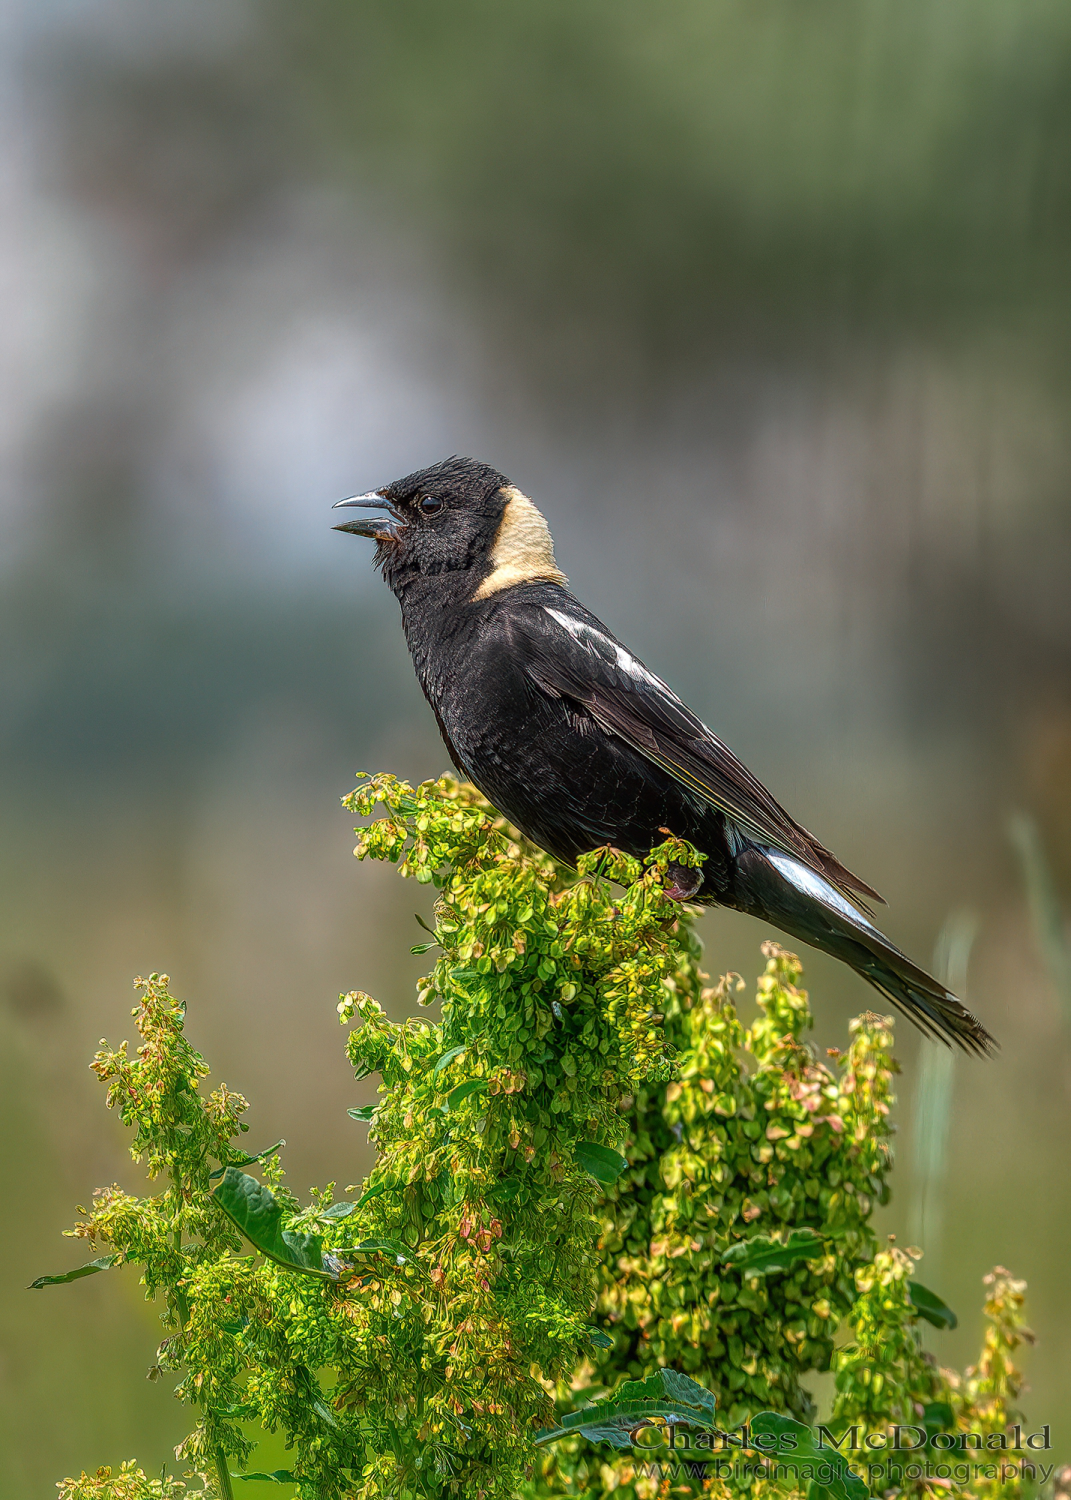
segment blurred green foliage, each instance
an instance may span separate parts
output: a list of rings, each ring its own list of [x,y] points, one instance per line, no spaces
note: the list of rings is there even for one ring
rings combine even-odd
[[[312,133],[321,158],[385,189],[412,228],[455,254],[498,317],[534,313],[553,327],[610,325],[650,359],[724,346],[727,335],[744,335],[750,352],[852,327],[897,336],[960,328],[964,315],[999,322],[1041,307],[1065,324],[1069,303],[1063,270],[1071,231],[1071,17],[1056,0],[1020,5],[1007,0],[825,0],[805,7],[788,0],[675,0],[658,7],[607,0],[581,5],[531,0],[505,8],[480,0],[443,7],[426,0],[404,7],[316,0],[307,6],[275,6],[260,58],[284,55],[294,80],[295,117]]]
[[[233,1495],[231,1465],[251,1460],[259,1434],[280,1432],[293,1455],[288,1468],[245,1477],[296,1485],[302,1496],[511,1498],[584,1492],[639,1500],[652,1493],[634,1454],[609,1462],[577,1429],[602,1431],[600,1398],[661,1369],[670,1383],[631,1430],[632,1440],[677,1430],[666,1411],[702,1425],[717,1398],[717,1422],[726,1431],[762,1419],[801,1434],[816,1412],[801,1376],[831,1367],[837,1374],[833,1425],[881,1434],[900,1422],[999,1437],[1016,1420],[1020,1377],[1011,1358],[1023,1336],[1021,1284],[994,1273],[987,1309],[992,1324],[978,1368],[962,1377],[939,1369],[919,1341],[920,1307],[947,1312],[908,1281],[918,1252],[879,1246],[869,1221],[875,1204],[888,1196],[891,1022],[870,1014],[853,1024],[853,1042],[831,1070],[802,1039],[811,1021],[797,960],[772,943],[758,988],[759,1018],[741,1026],[731,996],[741,986],[734,976],[710,987],[686,911],[663,893],[666,864],[703,858],[671,838],[645,866],[615,851],[600,850],[584,859],[577,878],[523,843],[471,789],[443,779],[416,789],[390,776],[375,776],[345,800],[370,821],[359,830],[358,857],[386,860],[437,891],[435,942],[442,954],[420,987],[420,1004],[442,1003],[441,1020],[390,1022],[368,995],[352,992],[339,1003],[342,1022],[359,1021],[347,1049],[357,1077],[382,1078],[379,1104],[353,1113],[368,1122],[378,1160],[355,1200],[335,1202],[333,1183],[302,1206],[284,1183],[276,1147],[251,1156],[236,1145],[247,1101],[222,1086],[204,1094],[207,1067],[185,1038],[185,1013],[162,974],[141,981],[135,1056],[103,1046],[92,1065],[162,1192],[142,1199],[110,1186],[97,1193],[72,1235],[105,1252],[90,1272],[106,1271],[108,1260],[140,1266],[166,1330],[151,1375],[181,1372],[178,1394],[196,1413],[196,1426],[177,1451],[185,1477],[150,1480],[131,1464],[60,1485],[63,1500],[153,1500],[188,1493]],[[686,1473],[673,1492],[682,1494],[762,1492],[767,1482]],[[630,1428],[610,1425],[610,1441],[628,1447]],[[591,1424],[571,1412],[593,1399]],[[1016,1496],[1019,1480],[985,1491]],[[852,1340],[838,1349],[838,1324],[847,1323]]]

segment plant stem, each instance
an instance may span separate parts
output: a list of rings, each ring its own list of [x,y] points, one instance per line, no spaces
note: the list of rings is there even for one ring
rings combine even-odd
[[[214,1453],[214,1458],[218,1485],[220,1490],[221,1500],[234,1500],[234,1495],[229,1468],[229,1464],[226,1456],[221,1447],[217,1446]]]
[[[235,1500],[227,1456],[218,1444],[214,1450],[213,1457],[219,1491],[221,1500]],[[180,1284],[173,1288],[180,1319],[180,1340],[185,1347],[185,1331],[190,1319],[190,1305],[185,1293]],[[172,1183],[176,1198],[176,1218],[181,1208],[182,1198],[181,1179],[173,1172]],[[176,1250],[181,1256],[182,1246],[182,1231],[180,1223],[176,1223],[173,1233],[173,1242]]]
[[[404,1472],[407,1467],[404,1454],[401,1436],[394,1422],[388,1416],[386,1423],[390,1436],[393,1450],[399,1469]]]

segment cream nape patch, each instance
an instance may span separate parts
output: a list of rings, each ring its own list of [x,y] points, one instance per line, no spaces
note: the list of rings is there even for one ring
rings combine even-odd
[[[490,556],[492,570],[482,582],[473,597],[478,600],[516,584],[529,581],[547,581],[565,585],[569,581],[556,565],[551,535],[546,520],[530,499],[513,485],[503,491],[508,496]]]

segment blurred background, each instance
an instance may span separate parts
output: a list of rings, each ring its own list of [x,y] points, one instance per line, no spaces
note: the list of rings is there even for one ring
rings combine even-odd
[[[83,1258],[60,1234],[97,1184],[142,1182],[87,1064],[99,1037],[129,1036],[134,974],[166,969],[215,1076],[251,1097],[251,1150],[285,1134],[292,1185],[358,1181],[369,1165],[365,1132],[344,1111],[374,1095],[349,1077],[334,1009],[339,991],[362,987],[405,1015],[426,960],[409,956],[428,894],[352,859],[351,820],[338,804],[359,767],[424,779],[448,766],[366,543],[331,532],[330,502],[457,451],[489,460],[538,500],[578,594],[685,696],[799,817],[888,897],[887,930],[919,959],[966,969],[969,999],[1004,1045],[998,1062],[935,1065],[903,1023],[896,1196],[881,1227],[927,1249],[919,1276],[960,1312],[960,1330],[933,1337],[939,1359],[962,1366],[978,1352],[982,1275],[997,1261],[1028,1279],[1038,1346],[1028,1357],[1030,1424],[1051,1423],[1059,1459],[1071,1459],[1071,1301],[1067,1293],[1071,982],[1064,917],[1071,907],[1071,10],[1060,0],[522,0],[368,1],[3,0],[0,4],[0,527],[0,974],[2,1245],[0,1316],[0,1495],[29,1500],[64,1474],[133,1456],[156,1471],[188,1427],[165,1382],[144,1382],[159,1333],[132,1275],[28,1294],[28,1280]],[[848,1019],[875,999],[847,970],[806,954],[820,1046],[844,1044]],[[711,971],[758,972],[761,926],[717,912],[701,921]]]

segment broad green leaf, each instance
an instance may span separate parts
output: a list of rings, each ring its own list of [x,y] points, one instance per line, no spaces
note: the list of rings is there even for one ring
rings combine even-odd
[[[565,1416],[559,1426],[539,1433],[535,1440],[536,1446],[543,1446],[564,1436],[579,1433],[591,1442],[607,1442],[620,1449],[630,1448],[636,1430],[657,1417],[671,1425],[685,1423],[711,1429],[714,1424],[715,1397],[684,1374],[664,1368],[644,1380],[626,1382],[609,1397]]]
[[[378,1106],[375,1103],[360,1107],[353,1107],[346,1110],[350,1118],[358,1122],[365,1123],[371,1121]]]
[[[439,945],[436,941],[415,945],[410,948],[411,955],[421,956],[427,953],[431,949]]]
[[[757,1276],[786,1271],[801,1260],[815,1259],[823,1253],[823,1238],[813,1229],[804,1227],[792,1231],[784,1242],[765,1236],[756,1236],[736,1243],[729,1247],[721,1258],[723,1264],[728,1265],[745,1277]]]
[[[314,1233],[285,1229],[283,1212],[271,1191],[251,1177],[229,1166],[222,1181],[212,1195],[221,1208],[256,1249],[273,1261],[289,1269],[331,1280],[331,1273],[324,1268],[321,1250],[321,1236]]]
[[[696,1413],[696,1420],[702,1415],[707,1426],[713,1424],[716,1399],[711,1392],[686,1375],[673,1369],[662,1369],[645,1381],[635,1383],[638,1387],[649,1386],[653,1380],[661,1382],[661,1387],[666,1396],[681,1406]],[[628,1389],[627,1385],[620,1388],[618,1394]]]
[[[933,1326],[940,1329],[955,1329],[959,1323],[955,1313],[935,1294],[918,1282],[910,1281],[908,1285],[909,1296],[918,1316],[926,1320]]]
[[[432,1073],[437,1074],[468,1049],[466,1045],[460,1045],[449,1050],[441,1056],[435,1064]]]
[[[613,1183],[628,1166],[627,1159],[615,1150],[594,1142],[582,1141],[575,1145],[575,1156],[579,1165],[600,1183],[607,1184]]]
[[[264,1158],[272,1154],[280,1148],[286,1145],[285,1139],[281,1139],[275,1143],[254,1155],[247,1156],[240,1162],[231,1164],[237,1167],[247,1167],[260,1161]],[[209,1181],[216,1181],[224,1175],[226,1168],[222,1167],[209,1174]]]
[[[296,1483],[296,1477],[292,1472],[280,1469],[270,1472],[231,1473],[230,1478],[249,1481],[263,1481],[279,1483]]]
[[[613,1339],[600,1329],[590,1328],[587,1331],[589,1340],[595,1347],[603,1349],[609,1349],[613,1348],[614,1343]]]
[[[471,1079],[455,1087],[448,1095],[444,1108],[447,1112],[456,1109],[463,1101],[474,1093],[486,1091],[489,1085],[486,1079]]]
[[[818,1447],[814,1429],[780,1413],[765,1410],[750,1420],[749,1429],[753,1446],[756,1437],[767,1437],[777,1440],[769,1445],[758,1445],[758,1449],[771,1461],[789,1465],[809,1465],[819,1469],[824,1477],[814,1482],[817,1492],[836,1500],[868,1500],[870,1492],[864,1482],[849,1471],[849,1459],[831,1447]]]
[[[322,1216],[327,1219],[336,1220],[347,1218],[355,1211],[357,1204],[342,1201],[334,1203],[324,1210]]]
[[[41,1289],[47,1286],[65,1284],[98,1273],[114,1266],[122,1259],[119,1253],[113,1253],[90,1262],[68,1272],[56,1275],[40,1276],[30,1283],[29,1289]]]

